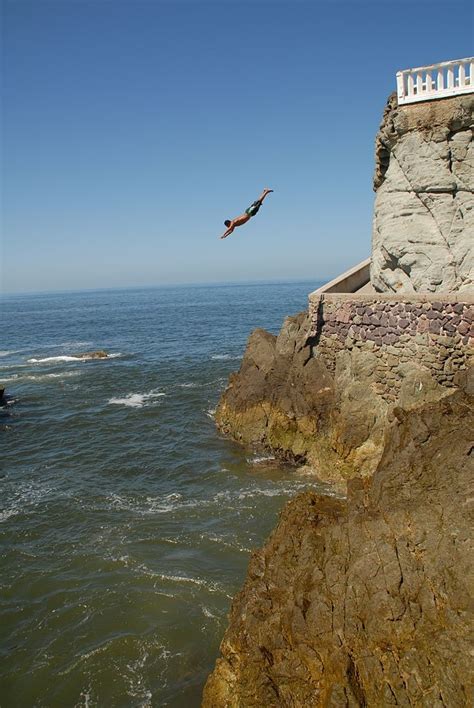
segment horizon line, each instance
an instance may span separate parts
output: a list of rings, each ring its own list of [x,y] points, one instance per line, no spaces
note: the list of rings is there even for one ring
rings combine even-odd
[[[129,285],[104,287],[74,288],[51,290],[30,290],[8,291],[0,291],[0,297],[44,295],[51,295],[68,293],[103,292],[107,292],[123,290],[147,290],[164,288],[185,287],[207,287],[211,286],[216,287],[275,284],[283,284],[313,282],[322,284],[329,281],[331,278],[325,277],[324,279],[318,278],[303,277],[301,278],[272,278],[245,280],[213,281],[196,281],[141,285]]]

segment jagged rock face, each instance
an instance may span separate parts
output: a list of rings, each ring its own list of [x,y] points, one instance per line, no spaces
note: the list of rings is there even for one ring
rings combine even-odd
[[[233,602],[229,627],[221,644],[221,655],[204,691],[203,707],[219,708],[349,706],[378,706],[400,705],[464,707],[470,704],[469,687],[472,672],[469,661],[469,605],[473,590],[471,532],[472,525],[473,415],[471,384],[421,408],[396,409],[386,434],[383,454],[373,477],[350,480],[347,500],[323,497],[311,492],[302,493],[285,507],[278,526],[264,548],[253,555],[244,587]]]
[[[281,457],[309,464],[321,479],[344,486],[345,480],[355,475],[371,475],[376,467],[383,449],[387,415],[391,407],[376,391],[376,372],[380,366],[377,356],[369,350],[343,350],[336,354],[335,372],[328,371],[322,358],[314,355],[312,340],[308,340],[309,320],[307,312],[286,318],[278,338],[260,328],[251,333],[239,372],[231,375],[230,382],[219,403],[216,413],[216,421],[219,428],[243,444],[266,448]],[[420,404],[425,400],[441,398],[447,390],[435,382],[428,370],[417,365],[407,364],[399,394],[400,402]]]
[[[376,160],[374,188],[377,192],[374,209],[372,249],[371,282],[377,291],[454,291],[472,288],[474,280],[474,165],[473,119],[474,96],[457,97],[398,107],[394,94],[389,100],[376,141]]]

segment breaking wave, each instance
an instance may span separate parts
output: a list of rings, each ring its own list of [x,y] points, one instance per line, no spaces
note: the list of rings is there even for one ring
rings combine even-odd
[[[166,396],[165,392],[153,391],[146,393],[131,393],[122,398],[114,397],[108,400],[108,404],[115,405],[121,405],[136,408],[141,408],[147,405],[149,405],[158,398]]]
[[[229,354],[215,354],[210,357],[213,360],[239,360],[243,357]]]
[[[106,361],[107,359],[120,357],[122,353],[114,353],[108,355],[105,357],[95,357],[92,355],[77,356],[67,355],[63,355],[41,358],[33,358],[27,359],[28,363],[46,363],[63,362],[94,361]]]

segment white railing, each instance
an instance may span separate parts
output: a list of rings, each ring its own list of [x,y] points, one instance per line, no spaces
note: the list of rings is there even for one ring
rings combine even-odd
[[[474,57],[451,61],[397,72],[397,83],[398,105],[430,100],[461,94],[474,92]]]

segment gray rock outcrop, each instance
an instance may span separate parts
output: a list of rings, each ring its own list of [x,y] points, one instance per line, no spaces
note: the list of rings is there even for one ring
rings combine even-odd
[[[377,291],[454,291],[472,288],[474,281],[474,165],[473,119],[474,96],[470,95],[426,102],[398,107],[396,95],[392,95],[388,102],[376,141],[376,162],[374,182],[376,193],[373,223],[371,281]]]

